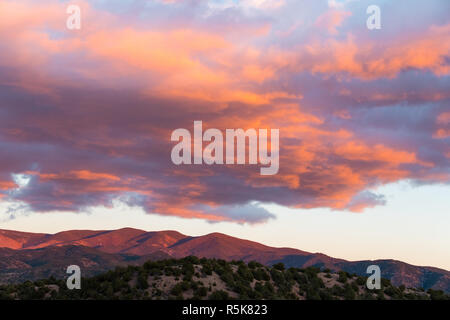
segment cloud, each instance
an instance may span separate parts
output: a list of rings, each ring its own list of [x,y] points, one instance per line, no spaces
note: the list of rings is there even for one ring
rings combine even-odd
[[[334,35],[338,33],[337,27],[341,26],[341,25],[346,18],[352,15],[351,11],[333,10],[332,11],[328,11],[323,14],[317,18],[315,25],[322,28],[325,28],[329,33]]]
[[[248,223],[253,224],[260,223],[264,223],[271,219],[275,219],[275,215],[266,210],[256,203],[250,203],[243,205],[227,205],[216,207],[212,207],[205,205],[201,205],[194,208],[196,211],[207,212],[211,213],[215,216],[224,216],[227,220],[234,221],[240,223]]]
[[[450,24],[447,16],[439,18],[439,25],[424,20],[418,33],[408,33],[400,28],[391,34],[373,38],[364,30],[355,26],[361,20],[351,3],[343,7],[332,1],[331,7],[305,2],[309,17],[299,25],[296,2],[250,1],[213,11],[203,2],[153,2],[139,9],[141,15],[132,19],[130,12],[136,9],[131,3],[120,3],[120,10],[103,6],[96,2],[81,2],[84,28],[74,33],[65,29],[65,5],[58,1],[45,0],[37,6],[33,1],[2,1],[0,13],[0,148],[8,151],[0,160],[0,193],[3,202],[21,202],[32,212],[87,210],[95,206],[110,206],[115,199],[124,199],[149,213],[243,223],[269,222],[275,216],[258,205],[264,202],[303,208],[328,207],[333,209],[360,211],[386,202],[383,196],[372,193],[377,186],[405,179],[428,183],[449,183],[448,135]],[[203,120],[205,128],[280,128],[280,174],[263,178],[256,166],[174,166],[170,160],[170,133],[177,128],[192,129],[193,120]],[[19,189],[17,178],[20,174],[29,178]],[[171,20],[157,18],[158,13],[172,16]],[[276,7],[271,16],[265,8]]]
[[[373,193],[369,191],[364,191],[354,197],[350,202],[347,207],[352,211],[356,212],[360,212],[364,210],[365,208],[369,207],[373,207],[379,205],[384,205],[386,204],[386,200],[384,195],[380,195]]]
[[[352,2],[353,2],[358,0],[328,0],[328,6],[331,8],[342,8],[346,6],[348,4]]]

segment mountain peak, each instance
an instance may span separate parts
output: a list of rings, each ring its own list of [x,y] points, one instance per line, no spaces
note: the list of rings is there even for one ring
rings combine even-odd
[[[70,230],[53,234],[33,233],[5,230],[0,230],[0,247],[9,248],[0,250],[0,263],[6,263],[4,270],[13,265],[6,262],[14,256],[21,257],[39,251],[39,255],[47,254],[41,259],[50,259],[52,252],[63,252],[56,249],[62,247],[72,247],[89,248],[89,250],[78,250],[86,255],[105,254],[112,254],[107,258],[117,262],[127,256],[142,257],[159,257],[157,256],[180,258],[193,255],[202,258],[214,258],[226,260],[242,260],[246,262],[254,260],[266,265],[270,265],[280,262],[284,263],[287,267],[304,267],[313,266],[345,271],[365,275],[368,264],[379,264],[382,269],[382,274],[397,284],[403,283],[408,286],[443,289],[450,292],[450,275],[448,271],[430,267],[422,267],[410,265],[394,260],[356,261],[349,261],[333,258],[321,253],[311,253],[291,248],[280,248],[272,247],[256,242],[235,237],[219,232],[215,232],[200,236],[187,236],[175,230],[147,231],[127,227],[115,230]],[[25,261],[15,261],[14,265],[22,265]]]

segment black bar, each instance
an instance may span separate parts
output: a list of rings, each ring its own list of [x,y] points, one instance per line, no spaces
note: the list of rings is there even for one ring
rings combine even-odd
[[[237,300],[221,301],[157,301],[153,300],[141,301],[46,301],[28,300],[26,301],[0,301],[0,308],[1,312],[11,311],[16,316],[22,313],[28,313],[44,315],[56,315],[78,317],[83,320],[87,316],[96,316],[104,318],[105,314],[110,314],[128,320],[129,316],[136,315],[143,319],[290,319],[297,319],[315,318],[343,316],[347,318],[355,316],[359,319],[378,315],[383,319],[388,311],[402,312],[403,318],[407,315],[416,316],[421,313],[448,315],[450,308],[450,301],[272,301]]]

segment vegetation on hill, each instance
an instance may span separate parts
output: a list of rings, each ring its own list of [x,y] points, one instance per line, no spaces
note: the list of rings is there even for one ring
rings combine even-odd
[[[268,267],[256,262],[230,261],[192,257],[147,262],[141,266],[118,267],[103,274],[88,278],[82,278],[80,290],[68,290],[65,281],[53,278],[36,281],[0,286],[0,299],[192,299],[196,300],[203,299],[217,300],[230,299],[257,299],[342,300],[369,299],[410,299],[435,300],[450,299],[443,291],[418,289],[393,286],[388,279],[382,279],[382,288],[378,290],[367,290],[366,285],[367,278],[344,272],[333,273],[329,270],[310,267],[305,269],[287,268],[281,263]]]

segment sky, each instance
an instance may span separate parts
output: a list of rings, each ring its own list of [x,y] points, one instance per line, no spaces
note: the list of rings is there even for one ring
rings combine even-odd
[[[450,269],[450,81],[450,2],[444,0],[420,1],[384,1],[194,0],[110,1],[0,1],[0,187],[0,228],[40,232],[56,232],[69,229],[110,229],[130,226],[147,230],[174,229],[193,236],[217,231],[275,246],[287,246],[347,259],[395,258],[410,263]],[[255,128],[276,128],[280,130],[279,173],[263,177],[255,165],[174,165],[171,160],[171,133],[179,127],[192,131],[194,121],[202,120],[204,129]],[[81,29],[69,30],[66,25],[68,4],[77,4],[81,9]],[[376,4],[381,10],[381,29],[367,29],[367,6]]]

